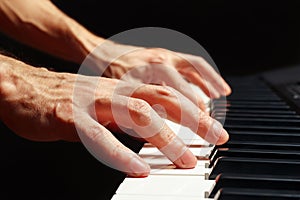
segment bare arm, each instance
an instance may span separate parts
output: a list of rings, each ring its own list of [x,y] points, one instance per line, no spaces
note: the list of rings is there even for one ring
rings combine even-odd
[[[81,64],[84,60],[91,52],[95,53],[93,60],[96,65],[96,70],[105,71],[106,77],[120,78],[133,68],[146,65],[152,67],[152,62],[158,63],[164,66],[172,66],[184,77],[191,82],[199,86],[210,98],[217,98],[223,95],[228,95],[231,91],[229,86],[215,70],[202,58],[195,56],[185,55],[157,48],[149,49],[119,44],[107,40],[92,33],[77,22],[62,12],[48,0],[0,0],[0,30],[12,37],[26,44],[58,57]],[[171,74],[163,71],[164,82],[186,95],[186,90],[181,88],[186,88],[186,82],[180,81]],[[119,57],[120,51],[125,53],[133,49],[139,49],[139,51],[121,57],[116,62],[114,58]],[[99,44],[103,44],[105,40],[105,48],[97,48],[98,52],[92,52]],[[163,74],[160,70],[157,74]],[[187,64],[189,61],[193,65]],[[104,67],[109,64],[108,68]],[[142,77],[140,81],[143,82]]]
[[[0,0],[0,30],[9,36],[23,43],[48,53],[72,62],[81,63],[88,54],[100,43],[104,40],[103,38],[96,36],[81,25],[58,9],[51,1],[47,0]]]

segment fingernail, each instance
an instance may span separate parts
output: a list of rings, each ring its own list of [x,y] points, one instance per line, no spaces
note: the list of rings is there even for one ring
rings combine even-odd
[[[130,171],[130,172],[126,173],[130,176],[135,177],[144,177],[148,176],[150,172],[150,168],[148,164],[142,160],[138,158],[132,158],[130,162],[130,167],[129,165]]]
[[[226,84],[225,88],[226,92],[226,96],[227,95],[231,94],[232,91],[229,85]]]
[[[178,167],[181,168],[192,168],[196,165],[197,161],[196,157],[193,154],[188,148],[182,141],[182,140],[177,137],[175,137],[175,138],[165,146],[159,149],[163,154],[167,156],[170,161]]]
[[[223,127],[218,121],[214,121],[212,127],[213,125],[213,133],[215,137],[215,143],[219,145],[219,144],[223,144],[228,141],[229,137],[229,135],[225,129]]]
[[[174,163],[177,167],[182,168],[193,168],[195,167],[197,163],[197,159],[196,158],[193,154],[189,149],[187,149],[178,160],[174,161]]]
[[[205,104],[202,102],[198,104],[200,109],[204,112],[206,112],[207,108]]]
[[[220,98],[220,95],[216,90],[212,89],[210,91],[211,98],[216,99]]]

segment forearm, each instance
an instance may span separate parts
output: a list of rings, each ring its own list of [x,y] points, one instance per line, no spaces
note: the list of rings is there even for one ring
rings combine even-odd
[[[88,54],[99,44],[104,41],[104,39],[95,35],[86,29],[81,25],[63,13],[48,0],[0,0],[0,30],[9,36],[19,41],[35,48],[66,60],[78,63],[81,63]]]

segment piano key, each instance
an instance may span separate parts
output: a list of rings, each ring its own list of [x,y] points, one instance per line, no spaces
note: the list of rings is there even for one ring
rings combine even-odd
[[[290,127],[286,126],[282,127],[276,127],[276,128],[272,126],[253,126],[255,125],[249,126],[238,125],[232,126],[234,125],[225,124],[224,127],[228,132],[233,131],[240,131],[245,132],[243,131],[258,132],[265,132],[282,133],[287,133],[285,132],[299,134],[299,127]]]
[[[203,102],[208,106],[210,105],[211,101],[211,100],[199,87],[194,84],[190,83],[190,85],[192,89],[196,94],[200,96]]]
[[[213,180],[220,174],[225,173],[238,174],[261,175],[286,175],[288,176],[294,174],[298,174],[300,166],[300,161],[284,159],[266,159],[246,158],[224,157],[220,157],[217,161],[213,167],[211,173],[206,175],[206,178]]]
[[[244,109],[243,111],[239,110],[229,109],[220,109],[218,110],[213,110],[212,113],[213,114],[215,115],[219,113],[235,113],[252,114],[276,114],[295,115],[297,114],[296,111],[292,110],[269,110],[251,109]]]
[[[237,109],[241,110],[248,109],[253,109],[270,110],[286,110],[290,109],[290,106],[286,105],[267,105],[269,104],[263,105],[264,104],[258,105],[253,105],[249,104],[249,105],[244,104],[240,105],[237,104],[233,104],[225,107],[228,109]],[[225,108],[224,105],[214,105],[214,109],[223,108]]]
[[[254,97],[259,96],[257,97],[264,96],[278,96],[271,90],[266,90],[262,91],[254,90],[249,90],[246,88],[241,89],[243,88],[239,89],[241,90],[235,90],[234,93],[231,94],[231,96],[250,96]]]
[[[125,195],[115,194],[112,198],[111,200],[154,200],[152,199],[159,200],[194,200],[214,200],[210,198],[204,198],[185,196],[175,196],[171,194],[169,195],[160,196],[148,195]]]
[[[219,99],[210,100],[208,105],[211,105],[210,115],[220,121],[226,119],[225,128],[230,133],[230,139],[227,143],[217,146],[210,145],[187,128],[174,124],[169,125],[189,147],[198,159],[198,163],[194,169],[176,169],[174,165],[156,149],[151,145],[146,143],[140,152],[140,156],[144,158],[152,167],[149,177],[138,179],[126,178],[121,185],[124,190],[117,192],[113,200],[140,199],[200,199],[206,199],[204,194],[215,189],[214,194],[219,189],[214,199],[284,199],[289,193],[292,198],[296,199],[294,192],[283,190],[288,188],[288,184],[291,183],[291,178],[287,178],[290,174],[295,175],[300,165],[299,160],[300,145],[299,141],[300,133],[299,121],[300,115],[272,90],[269,86],[255,78],[248,79],[250,80],[240,79],[234,80],[233,94],[228,97],[223,97]],[[190,183],[195,186],[200,179],[203,185],[206,178],[210,180],[211,187],[194,189],[193,186],[187,186],[189,189],[198,190],[192,196],[183,196],[186,194],[183,190],[187,192],[186,185],[181,188],[179,183]],[[260,181],[261,188],[255,188],[255,191],[250,188],[251,180]],[[279,180],[271,183],[271,178],[281,178],[282,184],[279,184]],[[240,177],[238,178],[226,177],[223,173],[236,173],[229,176]],[[224,182],[223,186],[215,184],[215,179]],[[126,194],[126,187],[133,189]],[[262,186],[268,183],[267,189]],[[296,183],[294,187],[300,189]],[[137,187],[141,187],[140,193]],[[230,148],[226,150],[220,148]],[[213,196],[208,195],[209,199]],[[154,148],[151,150],[145,148],[147,148]],[[209,165],[210,162],[215,165]],[[200,150],[202,153],[196,152]],[[173,188],[180,188],[176,190]]]
[[[222,174],[216,178],[216,183],[212,190],[207,192],[207,196],[210,198],[214,198],[215,194],[222,188],[233,187],[237,188],[254,189],[265,189],[286,190],[295,190],[295,191],[299,190],[300,186],[300,181],[299,177],[295,176],[268,176],[264,175],[256,176],[244,175],[226,174]]]
[[[229,148],[237,148],[256,149],[274,149],[281,150],[279,149],[292,150],[300,150],[300,144],[298,143],[293,143],[295,144],[290,143],[278,142],[258,141],[230,141],[222,145],[218,145],[218,147]]]
[[[292,114],[293,115],[287,114],[255,114],[233,113],[216,113],[213,117],[217,119],[219,118],[222,119],[226,117],[227,118],[237,118],[235,119],[244,118],[258,118],[275,119],[300,119],[300,116]]]
[[[171,194],[175,196],[188,198],[191,197],[205,198],[205,191],[210,191],[213,186],[214,186],[215,182],[214,180],[204,180],[204,176],[180,176],[158,175],[149,175],[148,177],[142,178],[130,178],[128,177],[121,183],[116,192],[116,194],[135,195],[142,195],[153,196],[153,200],[157,196],[167,196]]]
[[[218,148],[215,153],[211,156],[210,163],[210,167],[214,166],[216,160],[220,158],[221,157],[232,157],[251,158],[255,158],[262,159],[260,158],[280,159],[300,160],[300,151],[282,150],[274,150],[256,149],[228,148]]]
[[[296,127],[291,126],[277,125],[279,126],[271,125],[265,125],[267,126],[259,125],[250,125],[252,126],[241,124],[236,124],[234,125],[230,124],[226,124],[225,122],[224,127],[226,129],[245,130],[269,130],[274,131],[272,130],[280,131],[284,131],[288,130],[291,131],[295,131],[300,132],[300,126],[296,126]]]
[[[290,127],[292,126],[299,127],[300,121],[300,119],[274,119],[256,118],[237,118],[239,119],[234,118],[226,117],[225,122],[225,124],[229,124],[233,126],[236,125],[245,125],[249,126],[253,125],[260,126],[286,126]]]
[[[191,148],[189,148],[193,154],[197,157],[197,165],[195,168],[191,169],[182,169],[176,168],[176,166],[164,155],[156,148],[154,147],[143,147],[139,153],[139,156],[142,158],[150,165],[151,169],[150,174],[155,175],[153,174],[160,175],[199,175],[204,176],[205,173],[209,173],[211,169],[207,169],[205,166],[210,163],[208,157],[213,149],[213,147]]]
[[[235,200],[239,199],[246,200],[267,200],[265,199],[272,200],[298,200],[300,199],[300,195],[299,191],[288,191],[284,190],[260,189],[251,189],[231,188],[221,188],[215,196],[214,200]]]
[[[277,132],[265,131],[249,131],[245,130],[247,131],[228,131],[230,135],[230,141],[258,141],[271,142],[290,143],[300,143],[300,133],[296,132],[288,132],[290,131],[275,133]]]
[[[286,102],[282,101],[257,101],[241,100],[237,100],[233,101],[227,100],[223,99],[225,100],[214,100],[213,99],[212,104],[216,106],[222,105],[224,106],[237,105],[243,105],[245,106],[250,105],[274,105],[272,106],[281,105],[289,105]]]
[[[181,139],[182,139],[185,144],[190,145],[198,145],[202,146],[205,145],[210,145],[208,142],[203,139],[198,135],[196,134],[190,129],[189,128],[176,123],[169,120],[165,120],[166,123],[175,134]]]
[[[146,159],[151,158],[149,159],[160,158],[166,158],[164,154],[161,152],[155,147],[151,145],[150,145],[142,148],[139,153],[139,156],[143,157]],[[214,148],[214,146],[207,146],[203,147],[189,147],[189,150],[199,159],[206,160],[211,153]]]
[[[233,96],[228,96],[227,99],[231,101],[240,100],[244,100],[259,101],[281,101],[281,98],[280,98],[276,96],[239,96],[231,95]]]

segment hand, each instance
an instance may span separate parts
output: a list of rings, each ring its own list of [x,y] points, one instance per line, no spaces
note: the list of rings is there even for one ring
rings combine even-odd
[[[97,47],[88,58],[102,69],[106,67],[105,75],[109,77],[121,79],[128,81],[136,81],[146,83],[165,85],[171,86],[180,92],[201,108],[206,109],[200,97],[192,93],[188,82],[192,83],[200,87],[207,96],[211,98],[218,98],[221,96],[226,96],[230,94],[231,90],[229,86],[220,75],[216,72],[212,66],[201,57],[188,54],[180,53],[160,48],[145,48],[114,43],[110,41],[106,41]]]
[[[177,166],[181,168],[191,168],[195,166],[196,159],[186,146],[164,122],[154,109],[158,104],[165,108],[167,118],[188,127],[209,142],[216,144],[222,144],[228,140],[228,135],[220,123],[203,113],[195,104],[175,90],[169,87],[144,84],[130,84],[124,81],[115,79],[51,72],[47,70],[33,67],[8,59],[6,63],[0,66],[0,104],[1,108],[0,117],[9,127],[22,137],[37,141],[54,141],[58,140],[75,141],[81,140],[99,160],[132,176],[147,176],[150,171],[149,166],[136,154],[119,142],[109,130],[129,130],[129,134],[134,133],[133,137],[140,137],[153,144]]]

